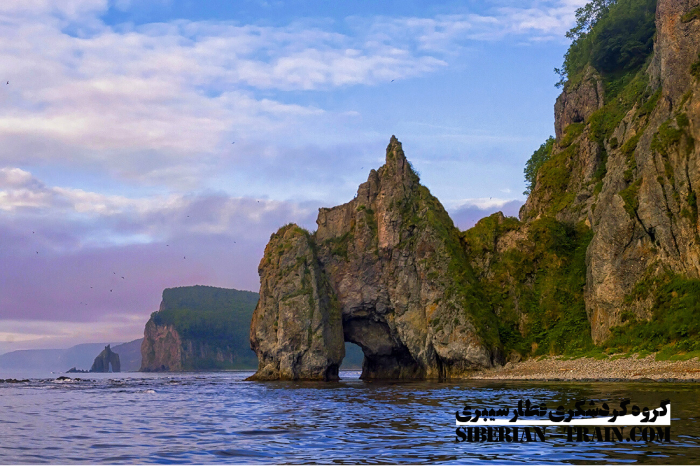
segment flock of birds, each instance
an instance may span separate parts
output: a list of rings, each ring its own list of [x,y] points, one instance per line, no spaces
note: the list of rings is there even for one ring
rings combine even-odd
[[[118,277],[122,280],[126,280],[126,277],[121,275],[117,275],[116,271],[113,271],[113,276],[117,276]],[[88,306],[88,302],[80,301],[80,305]],[[114,287],[113,287],[109,289],[109,293],[113,293],[115,289]],[[39,255],[39,251],[35,250],[36,255]],[[183,260],[186,260],[186,256],[183,255]],[[89,289],[94,289],[94,286],[90,286]],[[33,231],[32,231],[33,236],[37,232]],[[167,244],[164,246],[168,247],[171,245]],[[191,216],[187,215],[187,219]],[[235,240],[234,243],[235,245]]]
[[[83,305],[87,306],[88,304],[86,303],[81,301],[80,304]],[[112,288],[108,291],[111,293],[115,290]],[[120,276],[122,280],[126,280],[124,276]],[[39,254],[39,250],[35,251],[38,256]],[[6,81],[6,85],[9,85],[9,81]],[[183,256],[183,260],[186,260],[186,256]],[[94,289],[93,286],[90,286],[90,289]],[[169,247],[169,243],[164,246]],[[233,140],[232,145],[235,144],[235,140],[234,142]],[[32,234],[35,234],[35,231],[32,231]],[[113,275],[116,275],[116,272],[113,272]],[[393,78],[390,82],[394,82]],[[260,203],[259,199],[256,203]],[[191,216],[187,215],[187,219]],[[233,241],[234,245],[237,242]],[[362,170],[365,168],[363,167],[360,169]]]

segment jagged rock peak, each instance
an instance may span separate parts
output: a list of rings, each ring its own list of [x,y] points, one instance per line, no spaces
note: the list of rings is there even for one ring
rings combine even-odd
[[[396,137],[392,135],[390,142],[386,150],[386,156],[385,165],[379,169],[380,177],[383,175],[393,178],[407,180],[409,185],[413,182],[417,182],[418,178],[411,165],[407,160],[400,141]]]

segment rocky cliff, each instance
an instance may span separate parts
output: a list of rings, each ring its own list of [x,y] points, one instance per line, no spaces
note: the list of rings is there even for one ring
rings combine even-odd
[[[700,75],[700,8],[697,3],[683,0],[619,0],[589,33],[576,40],[566,58],[591,49],[589,60],[570,67],[572,71],[555,106],[556,139],[545,162],[541,165],[529,196],[520,213],[521,220],[505,228],[486,218],[465,236],[474,242],[479,235],[491,235],[492,243],[485,255],[472,249],[472,260],[482,265],[482,283],[487,287],[505,287],[509,298],[493,300],[494,312],[502,313],[505,325],[510,327],[510,346],[522,353],[561,353],[571,349],[607,351],[662,351],[669,354],[700,350],[699,311],[694,303],[700,299],[697,189],[700,181],[697,140],[700,121],[700,102],[697,95]],[[640,51],[633,61],[619,61],[623,53],[618,45]],[[533,234],[539,228],[550,245],[534,250],[543,239]],[[622,23],[637,25],[626,32]]]
[[[107,345],[103,351],[96,357],[90,370],[90,372],[120,372],[121,368],[119,355],[111,350],[110,345]]]
[[[383,166],[369,176],[350,203],[319,211],[317,232],[310,234],[290,225],[273,236],[260,265],[261,297],[251,327],[251,346],[261,356],[258,378],[333,379],[339,358],[338,320],[345,340],[358,344],[364,350],[363,378],[445,378],[461,376],[472,369],[539,354],[575,354],[626,351],[660,351],[665,355],[700,351],[700,243],[697,192],[700,181],[699,146],[694,143],[700,135],[700,4],[695,0],[619,0],[600,10],[599,17],[578,16],[582,23],[565,58],[563,91],[555,105],[555,139],[542,146],[528,164],[530,194],[517,219],[494,213],[466,232],[458,232],[440,204],[419,181],[393,136]],[[291,329],[280,326],[282,316],[298,325]],[[313,299],[286,302],[305,293]],[[282,261],[294,277],[285,274],[277,261]],[[314,366],[306,365],[310,353],[314,355]]]
[[[258,293],[202,286],[164,289],[163,298],[159,311],[152,314],[144,329],[144,337],[141,347],[141,371],[177,371],[200,370],[242,369],[252,368],[258,365],[255,356],[248,347],[249,336],[248,327],[258,297]]]
[[[700,272],[696,191],[700,182],[700,169],[695,141],[700,130],[700,101],[698,97],[698,73],[693,71],[700,49],[700,22],[697,3],[684,0],[659,0],[655,12],[656,36],[652,55],[637,72],[626,71],[622,78],[603,75],[591,70],[578,86],[567,86],[558,101],[571,102],[572,106],[557,105],[555,109],[557,140],[548,166],[543,166],[534,189],[520,215],[527,221],[548,216],[573,224],[581,222],[592,229],[593,235],[586,252],[586,272],[585,303],[593,341],[599,344],[612,336],[611,330],[631,320],[649,320],[653,314],[656,298],[653,292],[662,276],[675,275],[695,280]],[[610,96],[601,97],[605,92],[592,92],[608,86]]]
[[[501,357],[495,318],[485,307],[460,239],[460,234],[438,200],[424,187],[406,159],[400,143],[393,136],[386,152],[386,165],[370,172],[368,181],[360,186],[355,199],[345,205],[319,211],[317,231],[312,235],[291,224],[272,236],[260,265],[261,297],[253,317],[251,328],[251,346],[259,356],[260,364],[256,378],[309,379],[331,379],[337,377],[337,367],[343,356],[343,340],[358,344],[365,354],[362,378],[435,378],[458,375],[472,368],[490,366]],[[313,356],[315,362],[310,365],[304,360]]]

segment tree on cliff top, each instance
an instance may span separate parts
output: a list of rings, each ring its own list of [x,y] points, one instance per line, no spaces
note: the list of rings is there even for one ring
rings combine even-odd
[[[578,83],[588,65],[592,65],[595,69],[604,74],[611,75],[636,71],[645,61],[653,49],[653,38],[655,31],[655,20],[656,0],[594,0],[576,11],[577,24],[565,34],[573,41],[565,55],[562,67],[554,70],[560,77],[557,87]]]

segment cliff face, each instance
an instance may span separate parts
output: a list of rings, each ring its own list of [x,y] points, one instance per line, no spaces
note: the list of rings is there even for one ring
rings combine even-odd
[[[251,347],[258,354],[259,368],[253,379],[258,380],[284,379],[289,380],[306,379],[337,380],[339,367],[345,353],[340,310],[337,300],[321,270],[315,255],[312,240],[308,233],[293,225],[288,225],[272,236],[260,266],[261,287],[260,298],[253,316],[251,326]]]
[[[165,371],[183,371],[182,342],[180,336],[173,326],[165,325],[156,325],[151,318],[147,323],[144,332],[144,336],[141,348],[142,360],[140,371],[150,372]]]
[[[490,366],[500,356],[495,322],[484,308],[456,228],[441,205],[419,181],[405,157],[400,143],[393,137],[387,149],[385,166],[370,172],[368,181],[360,186],[356,197],[349,203],[330,209],[321,209],[317,220],[318,230],[312,236],[295,226],[285,227],[272,237],[259,268],[261,279],[261,298],[251,324],[251,346],[258,353],[260,364],[256,378],[326,379],[328,371],[335,372],[342,356],[342,340],[354,342],[364,350],[363,378],[436,378],[459,374],[473,368]],[[326,363],[310,365],[294,354],[320,354]],[[295,322],[296,327],[290,332],[284,322]],[[318,334],[319,346],[311,346]],[[311,316],[319,324],[309,325]],[[308,333],[308,343],[301,338]],[[313,291],[313,300],[306,297]],[[320,339],[322,329],[327,335]]]
[[[120,362],[119,355],[111,351],[110,345],[107,345],[103,351],[96,357],[90,370],[90,372],[120,372]]]
[[[258,297],[257,293],[211,287],[195,286],[167,289],[163,293],[163,299],[159,311],[152,314],[144,330],[144,337],[141,347],[141,371],[176,371],[199,370],[244,369],[253,368],[256,364],[255,357],[248,347],[249,335],[247,325]]]
[[[650,320],[657,307],[660,287],[675,275],[688,279],[697,279],[700,272],[699,253],[697,191],[700,181],[697,140],[700,129],[700,102],[698,95],[698,65],[700,46],[700,6],[685,0],[659,0],[656,9],[656,38],[652,57],[640,71],[626,80],[607,78],[608,85],[616,90],[616,94],[601,100],[601,92],[594,93],[592,88],[603,88],[603,78],[588,71],[581,84],[565,89],[555,107],[557,138],[550,160],[540,170],[533,190],[521,212],[521,219],[528,223],[549,216],[570,224],[580,223],[592,229],[593,236],[586,252],[586,281],[584,299],[593,343],[600,344],[610,339],[613,328],[629,323]],[[595,106],[595,94],[599,97],[597,110],[591,111]]]
[[[588,250],[589,272],[586,299],[594,341],[599,342],[610,336],[610,328],[623,322],[623,313],[629,309],[640,319],[649,319],[654,302],[630,296],[636,284],[669,271],[690,278],[697,278],[700,271],[696,193],[700,184],[700,168],[695,141],[700,130],[700,104],[697,79],[690,74],[691,64],[697,61],[700,48],[700,20],[696,19],[685,22],[681,19],[693,9],[691,2],[678,0],[660,0],[657,7],[657,38],[654,58],[646,72],[649,77],[649,89],[659,93],[655,106],[639,104],[630,109],[605,144],[608,151],[608,172],[597,200],[597,207],[587,213],[596,233]],[[617,138],[617,147],[611,147],[612,138]]]
[[[683,0],[659,0],[656,11],[657,36],[651,61],[613,100],[600,105],[598,112],[591,112],[592,88],[591,80],[575,89],[563,93],[560,99],[574,103],[573,109],[555,105],[557,141],[552,158],[559,158],[560,167],[569,171],[568,176],[559,178],[560,184],[552,183],[553,170],[543,170],[520,216],[526,220],[551,215],[568,222],[584,222],[595,232],[586,253],[587,269],[585,300],[593,341],[599,344],[611,336],[611,328],[623,324],[629,315],[641,320],[650,319],[654,303],[650,296],[633,296],[634,287],[663,274],[672,273],[695,279],[700,272],[696,191],[700,181],[700,169],[695,141],[700,130],[700,106],[697,77],[691,75],[692,64],[697,61],[700,48],[700,21],[697,17],[698,6]],[[571,119],[570,114],[586,115],[577,123]]]

